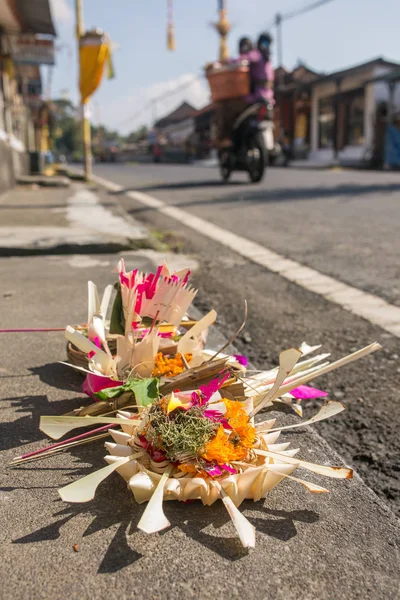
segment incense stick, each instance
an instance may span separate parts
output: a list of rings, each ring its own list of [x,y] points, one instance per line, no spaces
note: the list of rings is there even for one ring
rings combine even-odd
[[[107,432],[82,440],[75,441],[61,446],[38,455],[32,456],[28,458],[24,459],[14,459],[14,462],[9,464],[10,467],[27,462],[31,462],[31,461],[49,457],[54,455],[66,449],[80,445],[83,445],[98,440],[108,437],[110,434]]]
[[[46,447],[23,455],[15,458],[14,460],[24,459],[52,450],[56,448],[75,441],[85,438],[89,437],[91,435],[105,431],[112,427],[112,425],[106,425],[101,427],[68,439],[51,445]]]
[[[0,329],[0,333],[28,333],[49,332],[64,332],[66,327],[57,328],[20,328]],[[74,330],[85,330],[88,328],[85,326],[74,326]]]

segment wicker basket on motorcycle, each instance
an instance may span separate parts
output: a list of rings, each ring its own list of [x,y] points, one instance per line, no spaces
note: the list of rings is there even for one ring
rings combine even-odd
[[[249,68],[245,66],[225,67],[206,69],[206,75],[210,87],[212,99],[214,101],[228,100],[245,96],[250,93],[250,83]]]

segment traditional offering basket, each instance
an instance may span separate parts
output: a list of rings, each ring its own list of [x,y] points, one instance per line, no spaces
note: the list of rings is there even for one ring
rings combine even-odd
[[[206,75],[210,88],[213,102],[242,97],[250,94],[250,79],[248,66],[234,65],[225,65],[218,67],[211,67],[206,70]]]
[[[88,360],[87,355],[76,347],[72,343],[68,342],[66,350],[67,352],[68,361],[72,364],[78,367],[82,367],[83,368],[88,369]],[[85,373],[81,372],[82,375],[85,376]]]
[[[87,369],[89,363],[87,355],[70,342],[68,342],[66,350],[68,359],[69,362],[73,365]],[[174,354],[176,351],[176,346],[167,343],[159,349],[161,353],[168,354]],[[107,337],[108,346],[112,354],[115,355],[117,351],[117,343],[115,337]],[[187,322],[182,321],[181,328],[185,330],[188,330],[196,324],[198,320],[188,319]],[[82,375],[86,375],[83,372]]]
[[[70,342],[68,342],[66,350],[68,359],[69,362],[73,365],[87,369],[89,364],[87,355]],[[116,354],[116,340],[113,338],[108,340],[109,347],[112,354]],[[84,377],[85,373],[81,372]]]

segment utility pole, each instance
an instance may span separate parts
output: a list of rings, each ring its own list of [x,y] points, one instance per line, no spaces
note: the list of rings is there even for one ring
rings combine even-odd
[[[81,102],[80,106],[82,123],[82,134],[84,157],[84,169],[85,179],[88,180],[91,178],[92,166],[91,141],[91,133],[90,124],[87,113],[87,105]],[[82,7],[83,0],[75,0],[76,12],[76,34],[78,45],[78,51],[79,71],[80,73],[80,61],[79,56],[80,42],[83,35],[83,5]]]
[[[279,66],[283,66],[283,52],[282,29],[282,22],[304,14],[320,7],[324,5],[333,1],[334,0],[315,0],[306,5],[294,10],[283,14],[279,13],[275,14],[274,24],[277,30],[277,55]]]
[[[152,120],[153,126],[154,126],[157,120],[157,98],[153,98],[152,102],[151,100],[152,114]]]
[[[277,32],[277,55],[278,65],[279,67],[283,67],[283,52],[282,29],[282,15],[278,12],[275,17],[275,24]]]

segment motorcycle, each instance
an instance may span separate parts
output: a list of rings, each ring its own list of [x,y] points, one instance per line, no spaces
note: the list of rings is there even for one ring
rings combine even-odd
[[[233,125],[231,134],[232,146],[219,149],[219,162],[222,179],[228,181],[233,171],[247,171],[251,182],[258,183],[262,180],[268,163],[268,154],[274,150],[274,143],[272,113],[272,104],[262,102],[250,106],[238,116]]]

